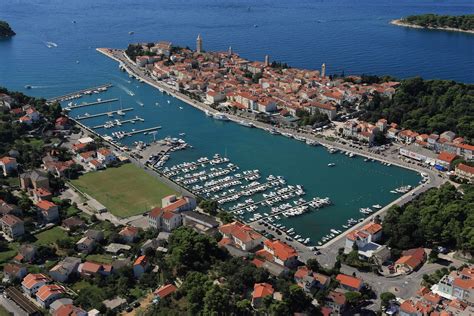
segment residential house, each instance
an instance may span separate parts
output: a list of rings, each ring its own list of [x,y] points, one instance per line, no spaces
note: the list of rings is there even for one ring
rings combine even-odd
[[[54,316],[88,316],[86,315],[92,316],[79,307],[76,306],[72,304],[67,304],[63,305],[52,311],[52,303],[50,306],[51,315]],[[53,304],[58,301],[57,299]]]
[[[67,117],[63,116],[59,117],[55,120],[55,128],[59,130],[63,130],[68,128],[67,127],[69,126],[69,119]]]
[[[78,270],[79,273],[84,276],[91,277],[98,275],[101,275],[106,276],[111,274],[112,272],[112,266],[108,264],[103,264],[87,261],[79,265]]]
[[[443,297],[451,300],[456,299],[467,302],[471,305],[474,305],[474,267],[470,266],[471,267],[465,267],[460,271],[452,271],[450,274],[443,276],[441,280],[435,285],[434,292],[442,296]]]
[[[97,151],[97,159],[102,163],[108,166],[108,165],[113,164],[116,160],[116,156],[110,149],[106,148],[102,148]]]
[[[346,298],[344,294],[344,293],[336,291],[330,291],[326,298],[325,302],[326,306],[330,308],[331,310],[331,315],[342,315],[346,308]]]
[[[3,232],[11,238],[16,239],[20,237],[24,234],[25,230],[24,229],[24,221],[14,215],[8,214],[2,217],[0,221],[2,228]]]
[[[167,284],[165,285],[164,285],[154,291],[154,294],[157,299],[163,299],[165,298],[176,291],[177,289],[177,287],[173,284]]]
[[[134,275],[136,278],[140,278],[149,268],[150,267],[148,258],[144,255],[140,255],[135,261],[133,265],[133,271]]]
[[[306,266],[300,266],[295,273],[294,276],[295,281],[299,287],[301,287],[304,291],[309,293],[313,288],[324,289],[329,285],[330,281],[330,277],[324,275],[319,273],[315,273]]]
[[[102,242],[100,241],[104,240],[104,236],[103,232],[99,230],[89,229],[84,234],[84,236],[91,238],[95,241],[98,242]]]
[[[349,291],[360,291],[364,285],[362,280],[356,277],[351,276],[344,274],[338,274],[336,278],[336,279],[339,283],[341,288],[342,288]]]
[[[48,175],[44,172],[41,170],[34,170],[20,174],[20,185],[21,189],[25,190],[43,188],[48,190],[50,189]]]
[[[39,211],[44,221],[49,222],[47,223],[56,222],[59,218],[59,208],[57,205],[52,202],[46,200],[42,200],[38,202],[35,205]]]
[[[474,167],[468,165],[463,163],[459,163],[456,167],[455,169],[455,173],[457,177],[463,178],[471,182],[474,182]]]
[[[66,257],[61,261],[57,263],[54,267],[49,270],[49,274],[53,280],[60,282],[66,282],[71,274],[77,272],[78,267],[81,262],[81,258],[70,257]]]
[[[18,216],[21,216],[22,214],[22,210],[16,205],[8,203],[7,204],[4,200],[0,199],[0,216],[10,214]]]
[[[412,272],[421,266],[425,262],[426,258],[426,254],[423,248],[413,248],[415,249],[410,249],[402,252],[402,256],[395,262],[395,270],[400,273],[408,274]]]
[[[75,160],[79,163],[83,163],[87,164],[89,163],[96,158],[96,152],[94,151],[87,151],[85,152],[81,152],[76,155]]]
[[[39,289],[36,294],[36,299],[39,304],[44,308],[48,308],[49,307],[51,303],[65,295],[66,291],[64,287],[60,285],[54,284],[46,284],[39,288]]]
[[[264,240],[264,250],[256,253],[259,255],[263,255],[267,260],[269,256],[263,254],[264,251],[270,254],[273,258],[273,260],[268,260],[274,262],[280,265],[291,268],[297,265],[298,261],[298,254],[296,250],[291,246],[279,240]]]
[[[0,167],[2,171],[3,176],[5,176],[5,177],[12,174],[12,173],[17,171],[18,164],[17,163],[16,159],[12,157],[5,156],[1,158],[0,159]]]
[[[258,308],[262,306],[263,302],[263,299],[268,296],[273,296],[274,292],[274,290],[271,284],[267,283],[257,283],[255,284],[254,285],[254,289],[252,293],[252,301],[251,303],[254,308]]]
[[[387,128],[388,124],[387,120],[383,118],[379,119],[376,123],[377,128],[378,127],[380,131],[385,132]]]
[[[223,235],[223,239],[220,243],[224,241],[229,241],[232,245],[245,251],[249,251],[252,250],[263,243],[264,237],[260,234],[255,231],[249,226],[236,221],[220,226],[218,231]]]
[[[3,272],[4,280],[8,282],[14,281],[15,280],[19,280],[23,279],[26,275],[27,271],[25,267],[19,264],[15,263],[6,263],[3,268]]]
[[[88,165],[90,169],[95,171],[103,169],[106,167],[102,162],[96,159],[94,159],[90,161],[89,160]]]
[[[47,275],[39,273],[37,274],[30,273],[24,277],[22,283],[21,283],[23,291],[30,296],[32,296],[36,294],[40,287],[47,284],[51,283],[51,280]]]
[[[154,229],[162,231],[170,232],[182,224],[182,217],[179,213],[172,211],[164,211],[163,208],[157,207],[150,211],[148,218],[148,222],[150,226]]]
[[[37,188],[39,189],[34,189],[32,190],[33,196],[34,201],[38,202],[41,200],[46,200],[51,201],[53,196],[53,195],[50,191],[43,188]]]
[[[93,249],[94,249],[96,245],[96,241],[92,238],[87,236],[85,236],[76,242],[76,249],[80,252],[87,254],[91,253]]]
[[[440,139],[442,139],[448,142],[452,142],[456,137],[456,134],[454,132],[450,131],[446,131],[440,134]]]
[[[62,227],[67,231],[69,231],[74,230],[79,228],[83,228],[86,226],[84,221],[78,217],[77,216],[73,216],[63,220],[61,224]]]
[[[35,245],[31,244],[22,244],[19,249],[18,253],[14,258],[15,261],[21,263],[26,262],[30,263],[31,262],[35,259],[37,248]]]
[[[135,241],[135,240],[138,236],[139,230],[137,227],[131,226],[126,226],[119,232],[119,236],[120,234],[122,240],[126,243],[131,243]]]

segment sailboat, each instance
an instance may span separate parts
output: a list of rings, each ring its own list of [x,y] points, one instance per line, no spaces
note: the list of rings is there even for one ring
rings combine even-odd
[[[125,115],[125,112],[123,111],[121,99],[120,100],[120,110],[117,111],[117,114],[122,116]]]

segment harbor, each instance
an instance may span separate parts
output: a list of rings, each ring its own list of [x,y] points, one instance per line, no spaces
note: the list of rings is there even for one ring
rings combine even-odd
[[[218,201],[221,209],[234,213],[238,219],[267,230],[273,235],[278,230],[284,237],[295,231],[296,243],[306,242],[306,246],[324,245],[366,218],[374,217],[375,211],[374,205],[387,205],[397,197],[391,191],[405,185],[416,185],[419,181],[418,174],[387,162],[383,163],[353,150],[341,150],[324,140],[305,135],[286,137],[294,132],[278,128],[273,129],[255,122],[255,129],[239,123],[242,119],[235,119],[236,124],[211,116],[145,84],[134,79],[123,87],[115,86],[104,93],[104,99],[118,98],[127,104],[137,104],[133,109],[133,116],[129,110],[119,121],[142,117],[145,121],[104,128],[106,123],[114,120],[98,106],[74,109],[68,114],[72,117],[83,117],[87,110],[88,115],[102,114],[83,121],[90,128],[103,126],[93,130],[118,147],[135,152],[146,160],[151,157],[157,171],[194,194]],[[196,174],[187,185],[177,181],[186,174],[200,173],[203,169],[208,174],[214,173],[218,175],[202,182]],[[264,202],[272,201],[272,194],[282,195],[280,189],[286,189],[290,185],[294,187],[284,194],[291,196],[287,201],[283,198],[271,206]],[[317,208],[312,207],[309,202],[317,203],[317,198],[329,197],[331,203]],[[266,179],[271,175],[281,174],[287,184],[277,184]],[[249,182],[242,176],[244,172],[250,171],[249,176],[260,178]],[[296,183],[304,188],[305,195],[296,195]],[[219,153],[224,162],[210,161],[215,153]],[[370,214],[361,213],[360,209],[370,207],[374,212]],[[169,147],[164,139],[173,140],[176,145]],[[85,102],[93,101],[94,96],[83,96]],[[238,170],[229,170],[228,163],[238,166]],[[126,73],[120,73],[124,81],[130,81]],[[161,150],[150,150],[156,146],[159,139]],[[243,188],[253,182],[258,182],[255,187]],[[294,203],[305,198],[301,206]],[[232,162],[226,162],[225,157],[232,157]],[[209,161],[197,159],[210,156]],[[193,150],[182,150],[192,145]],[[236,178],[235,173],[241,173],[242,177]],[[128,90],[133,91],[134,96],[129,95]],[[212,173],[209,168],[217,168]],[[203,186],[208,181],[208,188]],[[271,148],[279,148],[276,152]],[[363,185],[358,184],[363,179]],[[251,212],[247,208],[256,210]]]

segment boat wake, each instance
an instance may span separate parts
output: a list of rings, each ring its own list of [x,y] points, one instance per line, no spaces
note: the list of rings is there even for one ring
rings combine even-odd
[[[47,41],[43,43],[49,48],[55,48],[59,46],[55,43],[53,42]]]
[[[137,104],[141,106],[144,106],[144,103],[140,101],[136,101]]]
[[[132,91],[121,84],[116,85],[123,91],[130,95],[130,96],[134,96],[135,95]]]

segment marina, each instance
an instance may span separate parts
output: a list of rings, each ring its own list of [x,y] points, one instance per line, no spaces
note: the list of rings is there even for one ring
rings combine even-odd
[[[146,121],[144,119],[137,116],[137,117],[130,119],[124,120],[120,120],[116,119],[111,121],[107,121],[105,124],[93,126],[92,128],[94,129],[103,128],[111,128],[116,126],[120,126],[124,124],[129,123],[135,124],[137,122],[142,122]]]
[[[114,114],[123,113],[129,111],[131,111],[135,108],[127,108],[123,109],[105,112],[93,114],[85,113],[81,116],[81,114],[73,118],[76,120],[81,120],[99,117],[102,116],[109,116]]]
[[[137,116],[145,119],[138,130],[132,123],[106,128],[98,128],[94,130],[120,148],[124,148],[150,159],[148,165],[188,190],[205,198],[216,200],[222,209],[233,213],[239,220],[261,226],[274,227],[278,224],[286,229],[293,228],[304,241],[309,238],[307,245],[318,245],[339,236],[330,230],[345,231],[349,218],[358,221],[373,215],[360,213],[360,208],[368,207],[375,211],[374,205],[387,205],[397,197],[390,191],[405,185],[414,185],[420,181],[418,174],[411,171],[387,164],[366,162],[365,157],[355,154],[351,157],[344,151],[304,137],[299,140],[288,137],[273,137],[287,132],[278,128],[253,128],[240,124],[217,119],[155,89],[133,79],[125,88],[113,87],[104,93],[104,99],[118,98],[127,104],[138,104],[133,109],[133,117],[128,111],[119,121],[132,119]],[[84,117],[86,110],[91,116],[97,113],[102,115],[85,120],[89,127],[102,126],[115,119],[106,117],[108,112],[100,111],[100,106],[70,110],[70,117]],[[159,138],[157,132],[161,135],[175,135],[159,142],[171,142],[173,146],[163,145],[162,151],[149,151],[149,145]],[[330,197],[331,203],[315,209],[308,203],[319,197]],[[304,195],[296,195],[296,184],[286,197],[279,190],[287,188],[292,182],[304,187]],[[281,174],[284,184],[265,180],[272,174]],[[249,181],[243,177],[243,171],[260,171],[250,175],[259,178]],[[223,171],[229,163],[239,167],[235,170]],[[306,196],[303,206],[293,203]],[[94,96],[84,96],[85,101],[95,101]],[[271,198],[273,194],[282,195],[281,200]],[[130,80],[125,72],[120,74],[126,80]],[[130,96],[126,90],[134,91],[135,97]],[[212,156],[216,152],[220,154],[219,159]],[[145,106],[148,104],[159,104],[159,106]],[[191,143],[193,150],[182,150],[190,147]],[[333,164],[334,168],[328,168],[327,164]],[[265,202],[274,202],[270,206]],[[365,179],[361,186],[360,179]],[[228,157],[233,157],[232,163]]]
[[[106,84],[105,84],[86,89],[81,90],[63,95],[54,97],[47,100],[48,103],[61,102],[67,101],[80,98],[85,95],[90,95],[93,93],[97,94],[101,92],[107,91],[107,89],[113,86],[112,84],[108,83]]]
[[[74,104],[71,102],[69,102],[67,107],[63,108],[68,111],[79,108],[86,107],[94,105],[104,104],[118,101],[119,100],[118,98],[114,98],[105,100],[101,100],[100,98],[96,100],[98,101],[88,102],[89,103]]]

